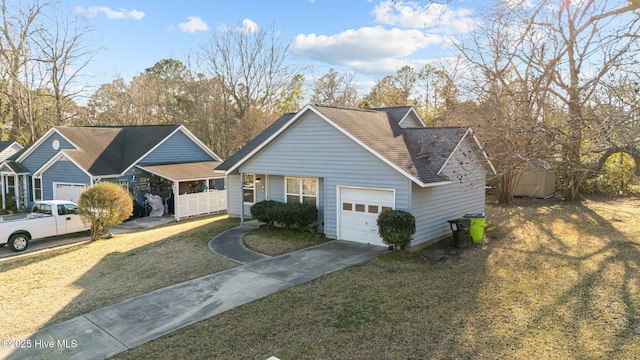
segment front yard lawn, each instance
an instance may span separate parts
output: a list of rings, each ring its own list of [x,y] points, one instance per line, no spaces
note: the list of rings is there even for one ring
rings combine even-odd
[[[234,262],[213,254],[208,248],[208,242],[218,233],[238,225],[238,219],[229,219],[224,215],[191,219],[153,229],[118,235],[110,239],[87,243],[73,244],[0,260],[0,302],[3,308],[0,312],[0,339],[13,339],[40,329],[153,290],[237,266]]]
[[[486,242],[464,250],[453,249],[446,241],[405,257],[392,253],[270,296],[197,323],[118,355],[115,359],[266,359],[271,356],[286,359],[634,359],[640,354],[640,218],[640,200],[636,199],[586,201],[581,204],[547,201],[527,203],[512,207],[487,206],[488,224]]]
[[[278,228],[269,228],[263,227],[253,230],[246,234],[243,239],[244,245],[248,248],[261,253],[272,256],[276,256],[329,241],[324,235],[315,233]]]

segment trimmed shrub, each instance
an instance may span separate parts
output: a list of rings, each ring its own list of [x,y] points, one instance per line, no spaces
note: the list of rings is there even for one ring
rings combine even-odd
[[[133,208],[133,200],[128,192],[117,184],[109,182],[100,182],[95,185],[83,191],[78,202],[78,210],[83,222],[91,226],[91,236],[90,241],[94,241],[100,238],[104,235],[113,227],[121,223],[131,215]]]
[[[409,244],[412,236],[416,232],[415,223],[415,217],[410,213],[400,210],[384,210],[379,216],[377,222],[379,229],[379,234],[385,244],[398,248],[403,252]]]
[[[286,204],[290,205],[292,210],[295,214],[295,219],[294,226],[302,230],[309,229],[313,229],[315,233],[316,227],[312,225],[317,224],[318,214],[318,210],[315,205],[308,204],[304,203],[296,203],[294,204]]]
[[[270,227],[277,223],[288,229],[295,228],[302,230],[316,230],[313,225],[317,223],[318,211],[314,205],[301,203],[283,203],[271,200],[267,200],[256,203],[252,206],[250,210],[253,218],[265,223]]]
[[[271,200],[265,200],[257,203],[250,207],[250,211],[253,218],[267,224],[267,227],[271,227],[278,219],[278,215],[281,210],[283,203]]]

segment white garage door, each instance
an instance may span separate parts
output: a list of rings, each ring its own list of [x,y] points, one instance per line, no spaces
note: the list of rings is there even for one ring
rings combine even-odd
[[[86,186],[85,184],[61,183],[53,183],[54,189],[53,200],[64,200],[73,202],[77,204],[81,193],[85,190]]]
[[[385,246],[378,234],[377,218],[381,211],[394,208],[394,191],[390,190],[367,188],[359,188],[341,187],[339,190],[339,201],[338,205],[339,223],[339,239]]]

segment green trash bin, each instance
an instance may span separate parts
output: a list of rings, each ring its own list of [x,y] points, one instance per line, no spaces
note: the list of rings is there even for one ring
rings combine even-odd
[[[470,219],[471,223],[469,232],[473,243],[482,243],[483,241],[484,231],[486,223],[486,218],[485,214],[465,214],[464,217]]]

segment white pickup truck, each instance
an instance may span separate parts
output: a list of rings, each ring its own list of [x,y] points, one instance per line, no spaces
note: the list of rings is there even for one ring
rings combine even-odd
[[[30,239],[37,239],[84,231],[90,229],[82,221],[78,213],[77,205],[69,201],[55,200],[49,201],[41,201],[34,203],[31,213],[26,214],[6,215],[0,217],[0,247],[8,243],[10,249],[17,252],[23,251],[28,247]]]

